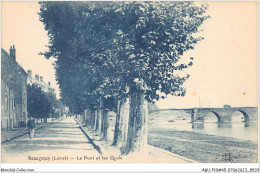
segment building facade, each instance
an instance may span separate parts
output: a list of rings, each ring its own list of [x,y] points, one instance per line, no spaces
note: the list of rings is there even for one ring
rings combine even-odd
[[[1,125],[2,129],[11,129],[15,126],[16,122],[15,109],[15,94],[13,89],[7,84],[6,80],[2,77],[1,80],[1,104]]]
[[[28,76],[27,83],[31,85],[34,84],[35,84],[40,87],[41,87],[43,91],[47,93],[51,93],[55,95],[55,92],[54,88],[51,87],[51,83],[49,81],[48,84],[44,82],[43,77],[38,75],[37,73],[34,78],[33,76],[32,78],[32,71],[30,70],[27,71]]]
[[[2,101],[1,106],[1,110],[2,116],[6,117],[5,118],[9,116],[9,120],[8,121],[9,125],[8,128],[15,127],[15,128],[20,127],[25,127],[26,125],[28,115],[27,110],[27,74],[21,66],[17,63],[16,58],[16,50],[14,46],[11,46],[9,51],[10,51],[9,55],[4,49],[1,49],[1,75],[2,81],[1,79],[2,85],[1,83],[2,88],[1,89],[2,97],[3,97],[7,96],[7,99],[5,98],[1,98]],[[13,91],[14,96],[12,97],[14,97],[13,101],[14,113],[11,112],[6,110],[5,105],[5,101],[9,99],[8,104],[11,102],[12,93]],[[7,121],[3,119],[1,119],[3,125],[4,123],[4,126]],[[8,115],[13,115],[14,117],[13,118]],[[10,98],[7,95],[10,94]],[[11,125],[10,127],[10,122],[12,122]]]

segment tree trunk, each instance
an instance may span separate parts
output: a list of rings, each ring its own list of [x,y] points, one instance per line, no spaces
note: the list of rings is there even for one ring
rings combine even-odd
[[[107,140],[107,136],[108,126],[108,109],[103,109],[102,112],[102,127],[101,128],[102,136],[101,140]]]
[[[112,145],[117,145],[118,141],[118,137],[120,132],[119,129],[120,116],[120,112],[121,108],[122,105],[120,100],[118,100],[117,107],[117,112],[115,125],[114,136]]]
[[[95,131],[99,132],[100,120],[100,110],[99,107],[96,111],[96,120]]]
[[[89,129],[90,129],[92,120],[92,117],[90,109],[87,109],[86,112],[86,124]]]
[[[99,134],[103,131],[101,129],[102,127],[102,110],[100,107],[98,111],[99,117],[99,127],[98,132]]]
[[[127,143],[126,148],[124,154],[129,154],[130,152],[135,153],[142,153],[146,150],[147,142],[147,127],[148,109],[148,105],[146,100],[145,99],[144,93],[140,92],[132,92],[130,95],[130,110],[129,117],[128,130]]]
[[[88,122],[87,117],[87,109],[85,109],[84,112],[83,116],[84,114],[84,123],[83,121],[84,127],[86,127]]]
[[[120,112],[120,116],[119,129],[120,133],[118,137],[118,146],[123,154],[123,151],[124,153],[127,143],[128,129],[129,117],[129,113],[130,107],[129,102],[129,98],[125,98],[127,99],[123,100],[122,105]]]
[[[120,149],[122,153],[125,151],[127,141],[127,137],[129,116],[129,98],[125,98],[120,101],[119,112],[120,116],[119,121],[118,133],[117,140],[115,145],[117,145]]]
[[[91,129],[94,130],[95,122],[95,109],[92,108],[91,111],[92,122],[91,123]]]
[[[82,120],[81,123],[82,124],[84,125],[85,119],[85,111],[82,111],[84,112],[80,115]]]
[[[101,109],[101,117],[100,121],[101,119],[100,126],[100,132],[99,137],[100,135],[102,139],[104,129],[103,116],[103,109]]]
[[[98,112],[97,111],[99,110],[95,109],[94,112],[95,119],[93,131],[94,129],[96,131],[98,120]]]

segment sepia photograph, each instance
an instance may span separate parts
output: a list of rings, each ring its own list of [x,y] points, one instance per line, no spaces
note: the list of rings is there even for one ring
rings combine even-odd
[[[182,163],[183,170],[189,169],[186,165],[213,164],[259,164],[258,154],[258,1],[253,1],[1,1],[1,163],[17,164],[24,163],[31,165],[38,164],[75,164],[86,165],[94,163],[96,167],[104,163],[111,165],[119,163],[143,164],[164,163],[172,165]],[[252,165],[252,167],[226,167],[216,171],[211,166],[198,170],[202,172],[258,172],[260,168]],[[2,172],[38,172],[28,166],[21,168],[0,167]]]

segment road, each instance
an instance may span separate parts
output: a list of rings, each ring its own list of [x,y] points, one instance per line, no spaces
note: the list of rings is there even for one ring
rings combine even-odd
[[[25,135],[7,143],[3,144],[1,149],[2,159],[3,164],[4,163],[60,163],[72,162],[78,163],[82,162],[84,163],[88,162],[92,162],[92,158],[101,155],[95,149],[78,127],[76,123],[73,118],[68,118],[63,120],[58,123],[53,124],[41,129],[35,131],[35,136],[33,140],[30,140],[28,135]]]
[[[73,118],[68,118],[59,122],[38,130],[36,130],[34,139],[30,140],[28,135],[25,135],[2,145],[2,149],[1,154],[3,163],[67,163],[65,162],[74,163],[82,163],[97,162],[92,158],[101,156],[95,149],[78,127]],[[194,132],[155,128],[149,128],[148,139],[148,144],[161,148],[190,159],[198,161],[202,163],[252,163],[257,162],[257,143],[249,141],[219,136],[203,134]]]
[[[197,161],[203,163],[256,163],[258,158],[257,143],[247,140],[243,140],[232,138],[220,136],[204,134],[195,132],[177,130],[171,129],[157,128],[149,128],[148,137],[148,144],[167,150],[174,153]]]

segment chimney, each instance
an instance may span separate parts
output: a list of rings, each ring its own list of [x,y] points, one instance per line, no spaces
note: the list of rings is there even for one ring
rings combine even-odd
[[[39,81],[39,75],[37,73],[35,76],[35,79]]]
[[[32,71],[31,70],[27,70],[28,77],[31,78],[32,78]]]
[[[16,50],[14,45],[12,46],[10,46],[9,52],[11,59],[12,57],[15,61],[16,59]]]
[[[40,81],[43,82],[43,78],[44,77],[40,76]]]
[[[51,86],[51,84],[52,83],[48,82],[48,85]]]

